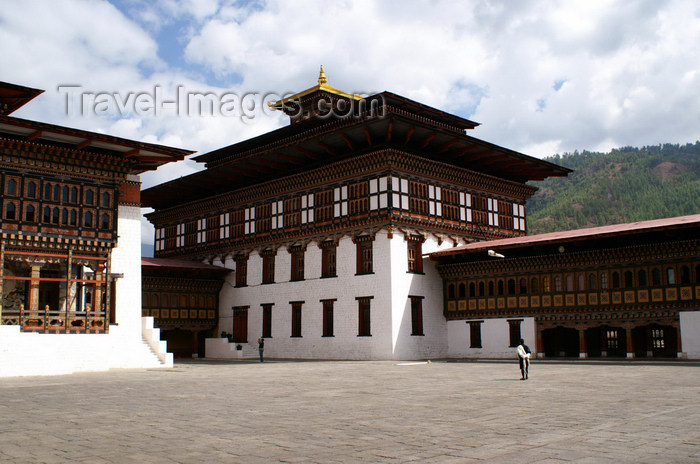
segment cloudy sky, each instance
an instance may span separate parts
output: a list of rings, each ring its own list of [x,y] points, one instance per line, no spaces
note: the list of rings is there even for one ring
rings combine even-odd
[[[269,0],[265,1],[196,0],[10,0],[0,10],[0,80],[47,90],[37,101],[16,112],[16,116],[205,152],[280,127],[286,120],[264,110],[263,98],[305,89],[315,84],[322,64],[331,85],[345,91],[366,94],[387,90],[482,123],[471,135],[537,157],[579,150],[605,151],[618,146],[694,142],[700,138],[700,2],[692,0],[654,0],[380,1]],[[144,188],[200,169],[189,160],[143,175]],[[209,92],[216,96],[214,111],[203,114],[193,105],[183,105],[190,95]],[[152,232],[144,226],[144,242],[153,243]]]

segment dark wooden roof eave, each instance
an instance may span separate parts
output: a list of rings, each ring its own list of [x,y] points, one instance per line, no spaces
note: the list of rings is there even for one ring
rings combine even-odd
[[[327,124],[306,126],[307,130],[295,130],[291,133],[287,129],[294,129],[302,123],[287,126],[237,144],[232,145],[195,158],[200,160],[217,153],[217,161],[215,165],[239,162],[244,159],[250,160],[286,146],[303,143],[306,139],[318,139],[349,130],[354,126],[363,126],[388,117],[401,120],[410,125],[419,125],[431,128],[435,131],[441,131],[446,136],[454,138],[457,142],[450,153],[446,153],[442,160],[447,162],[450,156],[463,150],[466,145],[478,146],[483,151],[489,151],[505,156],[514,167],[511,179],[523,182],[543,179],[554,176],[565,176],[572,172],[570,169],[499,146],[470,136],[462,132],[457,133],[449,126],[439,124],[432,120],[388,105],[382,115],[368,115],[364,117],[352,117],[341,120],[334,120]],[[501,172],[505,171],[501,165],[494,169],[490,169],[491,173],[496,170]],[[463,160],[473,163],[473,157],[468,156]]]
[[[0,116],[0,135],[5,134],[25,141],[79,151],[85,151],[95,155],[101,155],[114,156],[134,161],[135,174],[155,169],[160,166],[167,163],[181,160],[195,152],[191,150],[177,148],[156,144],[142,142],[89,131],[8,116]]]
[[[165,208],[179,204],[183,197],[190,201],[215,195],[236,188],[317,167],[371,151],[387,148],[394,148],[445,163],[522,183],[532,180],[539,180],[551,176],[565,176],[572,170],[495,145],[436,124],[431,121],[399,109],[389,108],[383,117],[350,118],[315,127],[308,131],[239,153],[229,162],[214,165],[205,170],[142,191],[142,200],[145,206],[156,208]],[[227,179],[227,183],[218,182],[219,177]],[[268,134],[285,133],[279,129]],[[442,140],[436,149],[437,140]]]
[[[23,106],[44,92],[44,90],[32,88],[4,82],[0,82],[0,115],[9,115]]]
[[[454,115],[420,103],[387,91],[364,98],[359,104],[364,103],[365,111],[370,113],[378,109],[390,112],[392,108],[423,118],[432,120],[437,123],[461,132],[478,127],[479,123]],[[279,140],[298,135],[311,130],[318,129],[338,121],[337,119],[328,119],[327,123],[322,119],[312,118],[282,127],[272,131],[192,158],[197,162],[203,162],[212,164],[218,164],[252,149],[256,149]],[[373,101],[379,101],[380,107],[371,106]],[[347,119],[364,119],[364,115],[359,117],[353,116]]]

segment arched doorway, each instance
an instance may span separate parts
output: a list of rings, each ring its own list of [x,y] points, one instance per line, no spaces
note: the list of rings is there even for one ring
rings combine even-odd
[[[557,327],[543,330],[542,335],[545,357],[579,357],[579,333],[577,329],[558,326]]]
[[[676,358],[678,345],[678,332],[675,327],[658,324],[652,324],[634,328],[632,332],[635,357],[659,357]]]
[[[605,357],[626,357],[627,341],[625,329],[621,327],[607,326],[602,326],[600,329],[600,334],[601,350],[604,354]]]
[[[587,353],[587,357],[601,357],[604,350],[603,345],[604,341],[602,336],[603,330],[601,327],[593,327],[586,329],[585,334]]]
[[[167,341],[167,348],[168,352],[172,352],[175,358],[191,358],[194,352],[194,334],[192,331],[177,328],[161,332],[161,339]]]

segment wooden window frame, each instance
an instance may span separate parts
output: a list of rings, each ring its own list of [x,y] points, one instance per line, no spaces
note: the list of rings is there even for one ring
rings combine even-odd
[[[328,299],[326,300],[320,300],[322,304],[322,337],[334,337],[333,316],[334,307],[334,303],[337,299]]]
[[[290,251],[291,270],[290,277],[290,281],[304,281],[304,270],[305,252],[303,248],[293,247]]]
[[[263,264],[262,262],[262,284],[271,284],[275,283],[275,252],[267,252],[262,255]]]
[[[481,331],[481,325],[484,321],[466,321],[469,325],[470,341],[470,348],[482,348]]]
[[[373,240],[369,238],[356,239],[356,275],[364,275],[373,274]]]
[[[422,245],[422,239],[410,237],[407,241],[407,247],[408,273],[423,274]]]
[[[509,343],[510,341],[509,347],[513,348],[518,346],[522,338],[521,333],[521,324],[524,319],[508,319],[507,321],[509,325]]]
[[[321,244],[322,256],[322,262],[321,277],[324,278],[337,277],[337,244],[334,242],[330,242]]]
[[[411,329],[412,327],[411,336],[424,336],[423,314],[422,307],[422,300],[425,298],[422,296],[409,296],[411,307]]]
[[[371,299],[374,297],[359,297],[355,299],[358,301],[358,337],[371,337]]]
[[[304,303],[303,301],[294,301],[290,302],[292,314],[291,315],[291,338],[302,338],[302,307]]]
[[[236,264],[235,283],[235,287],[247,287],[247,268],[248,256],[244,257],[239,257],[234,260]]]
[[[265,304],[261,304],[262,310],[262,319],[261,338],[272,338],[272,311],[273,303],[267,303]]]

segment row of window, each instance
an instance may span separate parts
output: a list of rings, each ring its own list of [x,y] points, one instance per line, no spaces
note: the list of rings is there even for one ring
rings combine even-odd
[[[514,295],[534,294],[566,291],[566,292],[644,287],[666,285],[700,283],[700,265],[696,265],[693,279],[690,265],[684,264],[677,266],[655,267],[621,271],[601,271],[586,273],[513,278],[505,279],[494,279],[455,283],[448,284],[447,289],[448,298],[457,298]]]
[[[357,318],[358,324],[357,336],[371,336],[371,304],[372,296],[356,298],[358,306]],[[322,337],[334,337],[334,306],[337,299],[320,299],[322,315]],[[412,329],[411,334],[417,336],[424,336],[423,329],[422,296],[410,296]],[[291,310],[291,330],[290,337],[295,338],[302,337],[302,309],[305,302],[301,301],[290,302]],[[272,338],[272,319],[273,303],[261,304],[262,312],[262,338]],[[238,327],[238,325],[247,324],[247,312],[249,307],[234,307],[233,334],[247,334],[247,327]],[[245,338],[234,341],[246,342]]]
[[[80,196],[80,190],[82,187],[82,194],[83,204],[88,205],[96,205],[97,197],[97,189],[89,187],[73,186],[46,181],[34,180],[25,178],[23,183],[20,177],[11,177],[7,176],[5,181],[3,195],[12,197],[13,196],[31,199],[39,199],[39,185],[43,184],[43,194],[41,199],[48,201],[78,204]],[[103,191],[100,195],[100,206],[104,208],[112,208],[112,193]]]
[[[33,223],[40,223],[45,225],[82,226],[90,228],[95,227],[95,220],[98,219],[97,228],[107,230],[111,229],[112,221],[112,212],[104,212],[98,215],[94,210],[83,210],[81,219],[78,208],[69,208],[44,206],[41,210],[42,215],[39,217],[40,208],[37,204],[24,202],[24,210],[23,214],[20,213],[19,206],[14,201],[4,200],[2,216],[5,220],[14,221],[23,221]]]
[[[447,188],[431,184],[394,176],[384,176],[326,190],[262,204],[166,227],[157,227],[155,233],[155,247],[156,251],[216,241],[253,234],[293,228],[312,223],[321,223],[335,219],[391,208],[401,214],[405,213],[436,221],[447,221],[463,225],[474,223],[518,231],[525,231],[525,209],[523,204]]]
[[[373,242],[371,237],[367,236],[356,237],[356,275],[373,274]],[[321,260],[321,278],[337,277],[337,244],[331,241],[320,243],[322,253]],[[407,243],[407,255],[408,271],[414,273],[422,273],[423,269],[422,262],[422,241],[417,238],[410,238]],[[289,251],[291,259],[290,281],[302,281],[305,277],[305,250],[301,247],[292,247]],[[275,251],[264,251],[261,253],[262,259],[262,284],[270,284],[275,282]],[[236,257],[235,261],[236,269],[236,287],[242,287],[247,285],[247,257]]]
[[[623,349],[620,343],[622,336],[622,329],[612,328],[608,328],[602,331],[602,343],[605,350],[613,352]],[[468,321],[470,338],[469,343],[470,348],[482,348],[481,326],[484,320],[477,320],[475,321]],[[508,320],[509,326],[509,347],[515,347],[519,345],[521,338],[521,325],[522,319]],[[651,345],[654,350],[661,350],[665,348],[664,330],[660,328],[655,328],[650,331]]]

